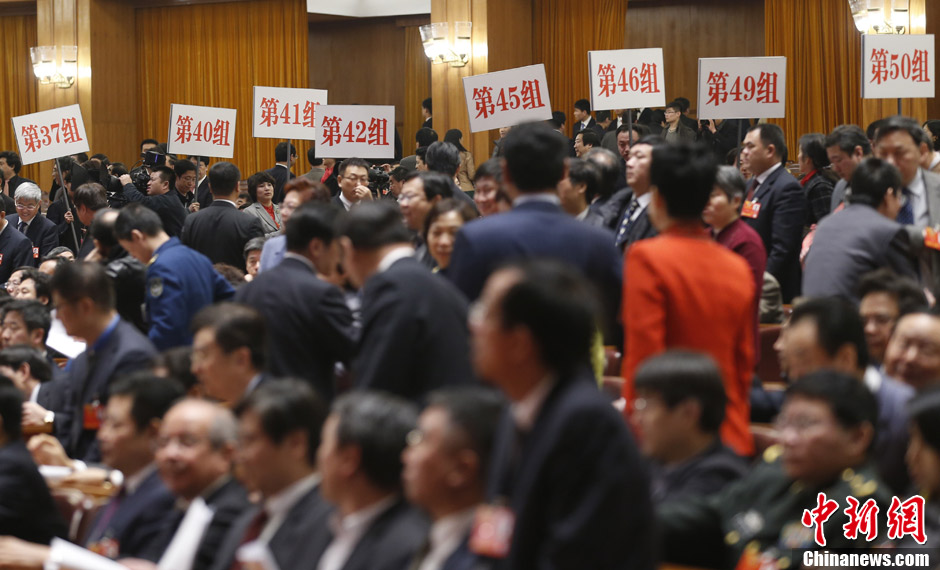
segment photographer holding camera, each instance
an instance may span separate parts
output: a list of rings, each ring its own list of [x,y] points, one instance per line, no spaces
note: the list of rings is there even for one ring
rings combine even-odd
[[[171,237],[179,237],[187,213],[179,199],[169,191],[176,188],[176,176],[173,170],[166,166],[158,166],[150,170],[149,181],[146,188],[147,195],[142,194],[132,179],[130,175],[122,175],[119,180],[123,186],[123,196],[129,202],[139,202],[159,215],[165,231]]]

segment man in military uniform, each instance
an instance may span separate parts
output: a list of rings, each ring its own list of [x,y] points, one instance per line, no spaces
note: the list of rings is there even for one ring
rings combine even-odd
[[[135,203],[124,207],[115,222],[114,232],[121,246],[137,259],[148,266],[147,277],[146,306],[149,322],[149,337],[159,351],[192,343],[192,335],[189,329],[190,320],[202,308],[215,302],[232,298],[234,290],[223,277],[216,272],[208,258],[182,244],[178,238],[170,238],[164,230],[158,215],[147,207]]]
[[[822,528],[825,548],[831,550],[848,547],[866,548],[883,543],[886,536],[879,536],[869,543],[863,531],[854,539],[846,538],[842,525],[847,522],[848,497],[853,497],[862,505],[873,498],[884,518],[892,496],[867,462],[878,418],[875,398],[865,385],[853,377],[835,371],[820,371],[805,376],[791,386],[776,424],[781,443],[766,450],[762,459],[744,479],[709,497],[663,505],[657,511],[664,539],[664,559],[674,563],[723,568],[799,567],[803,549],[821,549],[815,524]],[[819,500],[829,503],[831,514],[819,508]]]

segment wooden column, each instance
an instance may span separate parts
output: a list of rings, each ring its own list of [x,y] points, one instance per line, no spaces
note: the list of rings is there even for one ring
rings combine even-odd
[[[137,93],[136,44],[133,4],[120,0],[36,0],[38,45],[78,45],[78,76],[72,86],[64,89],[51,85],[38,85],[38,111],[79,103],[83,118],[92,153],[100,152],[117,157],[127,156],[138,143],[134,139],[137,128]],[[44,189],[51,187],[53,162],[49,161],[40,167],[40,186]]]
[[[464,134],[464,144],[473,154],[477,166],[490,157],[493,142],[498,136],[496,131],[471,134],[462,78],[537,63],[532,60],[532,0],[431,0],[431,22],[448,22],[452,30],[455,21],[472,21],[472,58],[465,67],[454,68],[447,64],[433,64],[431,79],[435,129],[442,138],[446,131],[453,128],[460,129]]]
[[[935,35],[935,43],[940,37],[940,3],[936,2],[929,2],[926,8],[926,12],[923,16],[926,21],[925,29],[926,33]],[[935,97],[927,100],[927,119],[940,119],[940,91],[938,91]]]

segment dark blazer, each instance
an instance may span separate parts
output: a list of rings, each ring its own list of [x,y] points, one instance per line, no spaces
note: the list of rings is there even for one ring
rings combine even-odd
[[[67,538],[67,527],[50,494],[49,488],[40,474],[32,457],[22,441],[16,440],[0,447],[0,535],[10,535],[31,542],[47,544],[55,537]]]
[[[28,226],[25,235],[30,239],[34,249],[32,255],[34,266],[38,266],[41,259],[53,249],[59,245],[59,240],[58,229],[55,223],[51,221],[41,214],[37,214],[31,221]],[[15,214],[8,217],[7,220],[14,228],[18,228],[20,221],[19,215]]]
[[[854,204],[826,217],[817,226],[813,243],[806,258],[803,279],[803,294],[812,297],[839,295],[858,303],[857,287],[859,280],[864,274],[882,267],[889,267],[897,274],[917,279],[916,267],[908,243],[908,234],[902,225],[883,216],[870,206]]]
[[[7,224],[0,232],[0,283],[6,283],[12,273],[17,267],[35,265],[32,251],[32,243],[26,235],[19,231],[8,219]]]
[[[903,493],[909,490],[911,482],[905,461],[905,455],[909,441],[907,404],[915,395],[915,390],[908,385],[878,372],[882,378],[881,384],[875,395],[878,405],[878,423],[871,456],[878,473],[895,493]]]
[[[179,193],[173,188],[161,195],[146,195],[140,192],[132,182],[123,187],[124,197],[130,202],[139,202],[158,214],[162,222],[164,231],[171,237],[178,237],[181,231],[188,212],[178,197]]]
[[[469,357],[469,337],[466,323],[468,306],[466,300],[451,284],[435,275],[414,258],[403,258],[392,264],[390,268],[369,278],[362,289],[362,329],[358,352],[352,368],[355,385],[360,388],[384,390],[418,402],[429,391],[443,386],[469,383],[475,381]]]
[[[71,399],[71,393],[66,374],[56,374],[57,367],[53,362],[53,379],[40,384],[36,403],[48,411],[55,412],[55,417],[53,428],[53,434],[65,445],[67,438],[74,412],[70,405]]]
[[[119,318],[116,327],[95,352],[94,357],[90,357],[88,349],[70,362],[67,371],[69,384],[72,388],[71,404],[74,414],[68,434],[68,443],[65,447],[70,457],[88,462],[95,462],[101,460],[96,438],[96,430],[84,429],[83,409],[85,405],[98,400],[103,406],[107,399],[108,389],[112,381],[124,374],[147,367],[157,352],[150,340],[131,324]]]
[[[284,187],[286,183],[296,177],[294,173],[284,166],[277,165],[265,171],[268,174],[275,180],[274,188],[273,201],[274,204],[280,204],[284,198]]]
[[[505,413],[497,432],[487,493],[489,500],[505,499],[515,515],[515,523],[509,555],[493,565],[498,569],[565,569],[606,568],[653,569],[653,515],[647,470],[625,422],[600,392],[592,375],[585,371],[561,377],[551,390],[528,433],[521,435],[510,412]]]
[[[638,241],[658,236],[658,232],[649,219],[648,214],[648,206],[642,209],[636,218],[623,234],[620,233],[620,229],[623,222],[623,217],[628,213],[629,207],[629,200],[618,225],[614,229],[616,237],[616,244],[621,250],[625,250]],[[630,198],[632,201],[632,193]]]
[[[602,138],[604,134],[603,128],[598,125],[593,117],[591,117],[586,128],[594,130],[597,134],[599,138]],[[583,126],[580,121],[576,121],[573,125],[572,130],[572,141],[575,139],[577,134],[581,132]]]
[[[615,247],[609,232],[579,222],[563,212],[559,206],[545,201],[528,201],[507,212],[467,223],[458,232],[449,269],[452,280],[468,299],[475,300],[479,295],[489,275],[508,260],[538,257],[548,257],[569,263],[580,270],[596,287],[604,303],[603,311],[613,319],[619,312],[622,281],[622,257]],[[606,325],[612,331],[612,322]]]
[[[2,208],[7,215],[11,215],[16,213],[15,202],[12,197],[5,195],[7,194],[0,193],[0,201],[2,201]]]
[[[105,541],[113,540],[117,542],[118,553],[120,557],[140,557],[152,550],[155,542],[159,541],[168,518],[172,517],[175,498],[165,486],[159,476],[158,472],[155,468],[133,492],[122,496],[120,494],[111,499],[100,511],[83,546],[91,549]]]
[[[15,175],[5,182],[0,179],[0,185],[4,185],[7,186],[8,194],[9,198],[15,198],[15,191],[22,183],[27,182],[31,182],[35,183],[34,181],[18,176],[18,174],[13,174]]]
[[[64,200],[55,200],[49,205],[45,217],[57,225],[59,244],[69,248],[73,253],[77,253],[81,247],[81,243],[85,234],[85,227],[78,218],[77,212],[73,204],[71,209],[73,218],[72,225],[65,221],[65,214],[69,209]],[[74,224],[75,232],[74,237],[71,228]],[[74,240],[78,238],[78,243]]]
[[[591,208],[601,214],[604,219],[605,226],[612,230],[616,230],[627,208],[632,197],[632,191],[629,187],[625,186],[617,190],[608,198],[600,198],[591,204]]]
[[[800,278],[801,270],[799,259],[804,227],[807,217],[807,204],[803,190],[798,181],[786,171],[785,166],[779,166],[760,186],[753,197],[760,205],[758,218],[744,218],[746,223],[756,230],[761,237],[768,255],[766,269],[780,282],[784,303],[788,303],[800,293]]]
[[[605,223],[603,216],[599,213],[595,211],[588,208],[588,212],[584,219],[580,220],[581,222],[594,227],[602,228],[606,229]]]
[[[214,515],[206,529],[198,546],[191,570],[209,570],[223,541],[236,520],[251,507],[245,489],[233,478],[229,477],[225,483],[205,498],[206,504],[214,510]],[[185,515],[186,511],[175,509],[172,517],[168,517],[159,537],[141,557],[154,562],[158,562],[174,538]]]
[[[288,257],[275,267],[261,273],[253,280],[236,291],[235,301],[252,306],[264,315],[269,331],[269,370],[274,376],[305,378],[326,402],[332,401],[334,395],[333,372],[335,362],[348,363],[354,352],[355,342],[352,315],[341,292],[337,287],[318,278],[312,269],[301,260]]]
[[[200,204],[200,208],[206,208],[212,203],[214,199],[209,188],[209,181],[207,175],[198,186],[196,193],[196,201]]]
[[[265,236],[261,223],[255,216],[240,211],[230,202],[215,201],[208,207],[186,217],[180,238],[184,244],[207,256],[214,263],[225,263],[245,271],[244,246],[252,238]]]
[[[405,570],[416,553],[422,546],[427,536],[429,524],[426,518],[403,500],[399,500],[375,520],[356,545],[342,570]]]
[[[287,570],[313,568],[330,543],[332,536],[328,523],[329,516],[334,509],[321,497],[318,484],[300,499],[290,510],[282,523],[269,542],[269,547],[280,569]],[[249,509],[234,521],[220,546],[216,549],[213,563],[208,567],[212,570],[229,570],[235,558],[235,554],[260,507],[255,506]]]
[[[422,125],[422,128],[426,128],[433,129],[433,117],[426,118]]]

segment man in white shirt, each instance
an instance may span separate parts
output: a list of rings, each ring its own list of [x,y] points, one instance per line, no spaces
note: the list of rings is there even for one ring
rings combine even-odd
[[[418,428],[409,434],[408,445],[402,456],[404,464],[403,481],[406,496],[412,503],[426,511],[433,521],[426,544],[411,567],[417,570],[451,570],[464,567],[473,558],[467,544],[476,508],[484,501],[486,481],[496,428],[504,407],[504,400],[491,389],[476,386],[438,390],[429,395],[429,403],[420,416]]]
[[[402,453],[409,433],[415,428],[417,413],[413,405],[399,398],[377,392],[357,391],[342,397],[335,402],[324,426],[322,442],[317,453],[317,463],[322,473],[322,495],[337,508],[330,521],[333,538],[317,564],[317,570],[367,570],[405,568],[420,547],[427,533],[427,520],[401,498]]]

